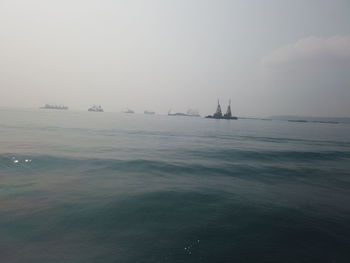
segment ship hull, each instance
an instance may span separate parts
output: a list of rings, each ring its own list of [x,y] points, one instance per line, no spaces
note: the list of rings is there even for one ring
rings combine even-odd
[[[168,114],[168,116],[178,116],[193,117],[200,117],[200,115],[191,115],[183,113],[176,113],[174,114]]]
[[[210,116],[206,116],[205,118],[214,119],[221,119],[232,120],[236,120],[239,118],[234,116],[230,117],[215,117],[208,115]]]

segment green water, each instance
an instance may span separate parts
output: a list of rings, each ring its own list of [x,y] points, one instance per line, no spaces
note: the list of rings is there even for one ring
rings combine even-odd
[[[31,262],[102,262],[334,262],[350,262],[350,124],[294,123],[279,121],[240,120],[234,121],[152,115],[34,110],[11,110],[1,109],[0,117],[0,261],[8,263]]]

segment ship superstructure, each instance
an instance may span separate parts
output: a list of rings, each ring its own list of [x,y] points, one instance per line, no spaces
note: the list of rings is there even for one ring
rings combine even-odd
[[[216,112],[213,114],[213,118],[219,118],[217,119],[222,118],[222,112],[221,107],[218,99],[218,103]]]
[[[239,118],[236,118],[238,117],[232,116],[231,105],[231,101],[230,99],[229,104],[226,112],[223,116],[220,104],[218,99],[218,103],[216,112],[212,115],[206,116],[206,118],[222,119],[235,120]]]
[[[224,118],[232,118],[231,105],[231,100],[229,100],[229,104],[225,115],[224,114]]]

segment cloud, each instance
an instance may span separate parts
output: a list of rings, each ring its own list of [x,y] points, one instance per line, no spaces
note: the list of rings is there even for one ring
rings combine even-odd
[[[350,63],[350,35],[343,36],[334,36],[326,38],[312,36],[299,40],[292,44],[276,49],[262,60],[262,64],[264,68],[273,69],[303,67],[323,67],[329,65]]]
[[[278,109],[282,112],[300,115],[329,116],[350,116],[350,35],[343,36],[334,36],[326,38],[318,37],[313,36],[301,39],[296,42],[280,48],[276,49],[262,60],[260,71],[261,80],[259,84],[262,93],[261,98],[265,96],[266,104],[270,105],[272,109]]]

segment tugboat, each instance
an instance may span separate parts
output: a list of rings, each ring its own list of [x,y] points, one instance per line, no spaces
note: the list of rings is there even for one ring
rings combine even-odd
[[[98,106],[94,105],[88,109],[88,111],[97,112],[104,112],[104,111],[100,105]]]
[[[237,120],[238,118],[236,116],[232,116],[231,107],[231,101],[230,99],[229,104],[226,112],[223,116],[221,109],[221,107],[218,99],[218,104],[216,112],[211,116],[211,115],[206,116],[206,118],[221,119],[233,120]]]
[[[68,107],[63,105],[54,105],[46,104],[42,107],[39,108],[42,109],[48,109],[63,110],[68,110]]]

